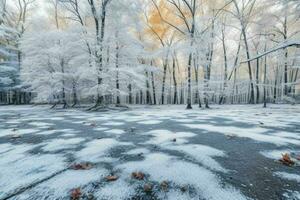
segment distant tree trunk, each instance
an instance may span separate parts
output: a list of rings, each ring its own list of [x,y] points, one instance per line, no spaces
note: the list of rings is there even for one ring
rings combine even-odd
[[[176,62],[174,57],[173,59],[173,66],[172,71],[173,75],[174,89],[174,93],[173,104],[177,104],[178,102],[178,96],[177,87],[176,72],[175,70],[176,66]]]
[[[77,91],[76,87],[76,83],[74,80],[72,83],[72,92],[73,96],[72,94],[73,98],[73,102],[72,107],[75,107],[76,106],[78,102]]]
[[[195,96],[196,94],[195,100],[196,98],[196,102],[199,106],[200,109],[202,107],[200,95],[199,88],[199,68],[198,61],[198,57],[197,55],[197,62],[195,57],[194,59],[194,69],[195,73],[196,87],[196,92]]]
[[[128,85],[129,95],[129,104],[130,104],[134,103],[132,101],[132,85],[130,84]]]
[[[192,53],[189,54],[188,69],[188,87],[187,106],[186,108],[188,109],[192,109],[192,101],[191,97],[192,99],[191,86],[191,73],[192,57]]]
[[[266,94],[267,96],[266,91],[267,93],[266,88],[267,88],[266,83],[267,69],[267,56],[265,56],[264,67],[264,98],[263,96],[264,100],[264,108],[268,107],[267,106],[267,101]],[[265,52],[266,50],[266,44],[265,46]]]
[[[178,94],[176,75],[176,61],[174,57],[173,60],[173,66],[172,71],[173,75],[174,89],[174,93],[173,104],[177,104],[178,102]]]
[[[154,74],[155,73],[151,72],[151,78],[152,86],[153,100],[153,104],[156,105],[157,104],[156,99],[156,91],[155,87]]]
[[[287,86],[288,80],[288,49],[286,48],[284,49],[285,53],[285,57],[284,70],[284,95],[288,95],[288,84]],[[288,21],[287,16],[287,12],[286,10],[283,26],[284,30],[282,31],[284,31],[283,36],[284,34],[284,41],[286,41],[288,37],[287,35],[288,33],[287,23]]]
[[[163,78],[162,87],[161,102],[162,106],[164,103],[165,89],[166,75],[168,63],[166,62],[168,62],[167,59],[166,59],[163,64]]]
[[[144,91],[140,90],[140,104],[143,104],[143,92]]]
[[[250,83],[250,98],[249,103],[254,104],[254,87],[252,75],[252,71],[250,57],[250,50],[249,48],[247,35],[246,30],[246,25],[247,27],[245,20],[242,16],[243,16],[243,12],[242,14],[239,8],[236,0],[233,0],[234,5],[237,11],[241,27],[241,31],[243,36],[243,38],[245,45],[246,54],[248,62],[247,61],[248,66],[248,70]],[[253,7],[255,3],[255,1],[252,2],[254,3],[252,3],[249,15],[252,11]]]
[[[249,102],[250,104],[254,104],[254,87],[252,75],[251,62],[251,61],[246,62],[248,63],[248,69],[250,84],[250,98]],[[248,45],[247,34],[246,36],[246,31],[243,27],[242,30],[245,45],[246,49],[246,52],[247,60],[251,59],[250,58],[250,50]]]
[[[275,74],[275,78],[274,89],[274,96],[273,94],[274,102],[275,104],[277,97],[278,94],[277,93],[278,79],[278,70],[279,72],[278,66],[277,66]]]
[[[228,70],[227,53],[225,41],[225,34],[224,27],[221,32],[222,32],[222,44],[223,48],[224,64],[224,82],[222,91],[221,95],[222,94],[220,99],[219,104],[221,104],[225,102],[225,94],[226,96],[225,92],[227,85]]]
[[[260,92],[258,84],[259,84],[259,58],[257,59],[256,74],[256,103],[259,103],[260,93],[258,92]]]
[[[146,89],[147,87],[146,96],[146,103],[148,104],[152,104],[152,100],[150,92],[150,86],[149,79],[149,75],[148,71],[145,72],[146,78]]]
[[[119,46],[117,43],[116,48],[116,83],[117,97],[116,104],[119,105],[121,104],[120,99],[120,91],[119,76]]]
[[[64,59],[61,59],[61,71],[63,75],[62,78],[62,98],[63,108],[67,108],[66,96],[65,89],[65,81],[64,72],[65,74],[64,65]]]
[[[102,105],[104,102],[104,98],[103,94],[100,93],[100,88],[102,84],[103,80],[102,79],[101,74],[103,70],[103,43],[105,31],[106,13],[107,6],[108,4],[111,0],[103,0],[102,2],[100,18],[100,22],[99,19],[99,14],[97,13],[96,6],[94,2],[94,0],[88,0],[89,5],[90,5],[94,20],[95,24],[96,34],[96,40],[98,48],[95,54],[96,58],[96,62],[98,67],[97,76],[97,85],[98,85],[96,101],[95,107]]]

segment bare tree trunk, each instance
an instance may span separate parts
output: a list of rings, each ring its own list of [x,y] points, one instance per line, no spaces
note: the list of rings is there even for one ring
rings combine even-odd
[[[187,109],[192,109],[191,100],[192,102],[191,97],[192,99],[191,88],[191,73],[192,57],[192,53],[189,54],[188,69],[188,90],[187,105]]]
[[[175,58],[173,58],[173,67],[172,71],[173,75],[174,89],[174,93],[173,104],[177,104],[178,100],[177,84],[176,75],[176,70],[175,72],[176,64]]]
[[[129,104],[132,104],[133,103],[132,99],[133,101],[132,96],[132,85],[130,84],[128,85],[129,95]]]
[[[64,65],[64,61],[62,58],[61,63],[61,71],[63,75],[62,78],[62,98],[63,108],[67,108],[66,96],[65,89],[65,81],[64,72],[65,74]]]
[[[76,85],[75,81],[73,81],[72,86],[73,100],[72,108],[73,107],[75,107],[76,106],[78,102],[77,93]]]
[[[151,77],[152,85],[153,99],[153,104],[156,105],[157,104],[156,99],[156,91],[155,86],[154,75],[152,71],[151,73]]]
[[[226,94],[224,94],[227,87],[227,84],[228,70],[227,53],[225,41],[225,36],[224,29],[222,29],[222,44],[223,48],[224,64],[224,82],[223,86],[222,93],[219,103],[220,104],[221,104],[225,102]]]
[[[166,63],[168,62],[167,59],[166,59],[163,64],[163,78],[162,87],[161,102],[162,106],[164,104],[165,90],[166,75],[167,69],[168,64]]]
[[[266,87],[267,89],[266,82],[267,77],[266,79],[267,73],[267,56],[265,56],[264,67],[264,108],[268,107],[267,106],[267,103],[266,94],[267,96],[266,91],[267,93],[266,89]],[[265,43],[265,53],[267,49],[267,46]]]
[[[249,102],[250,104],[254,104],[254,87],[252,75],[251,61],[249,61],[247,62],[248,66],[248,70],[250,83],[250,98]],[[247,60],[251,59],[250,58],[250,52],[249,52],[250,50],[248,45],[248,41],[247,39],[246,30],[243,28],[242,27],[242,32],[243,36],[246,49],[246,52]]]
[[[260,94],[258,83],[259,85],[259,58],[257,59],[256,74],[256,103],[259,103]]]
[[[119,75],[119,46],[117,43],[116,50],[116,86],[117,94],[117,98],[116,102],[117,106],[121,104],[120,97],[120,90]]]
[[[150,92],[150,88],[149,77],[148,71],[145,72],[146,78],[146,89],[147,87],[146,91],[147,89],[146,94],[146,103],[148,104],[152,104],[152,100]]]

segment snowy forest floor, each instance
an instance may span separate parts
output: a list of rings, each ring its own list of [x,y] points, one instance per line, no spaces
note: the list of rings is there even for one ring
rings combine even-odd
[[[270,105],[266,110],[260,105],[240,105],[238,106],[214,106],[208,110],[197,109],[185,110],[183,106],[157,106],[153,107],[137,106],[127,111],[95,112],[87,112],[73,109],[63,110],[52,110],[45,106],[0,106],[0,199],[18,199],[39,200],[70,199],[72,189],[80,188],[82,199],[110,199],[114,200],[129,199],[162,199],[177,200],[194,199],[231,200],[254,199],[263,200],[300,199],[300,170],[299,163],[291,167],[284,165],[278,161],[285,152],[300,156],[300,105]],[[71,164],[89,162],[92,166],[85,170],[75,170],[70,168]],[[132,172],[143,172],[145,176],[142,181],[132,178]],[[115,181],[108,182],[105,177],[112,174],[119,178]]]

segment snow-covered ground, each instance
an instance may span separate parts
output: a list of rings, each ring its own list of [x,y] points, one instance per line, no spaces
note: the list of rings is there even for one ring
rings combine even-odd
[[[187,110],[182,106],[135,107],[128,111],[96,112],[88,112],[76,110],[51,110],[45,106],[4,106],[0,107],[0,199],[27,199],[31,200],[62,199],[70,199],[71,189],[80,188],[84,199],[116,200],[129,199],[167,199],[171,200],[200,199],[218,200],[269,199],[300,199],[300,173],[298,164],[292,167],[284,166],[278,161],[285,152],[300,156],[300,106],[280,105],[271,105],[266,110],[259,105],[251,106],[215,106],[208,110],[199,109]],[[75,170],[69,167],[75,163],[92,162],[91,170]],[[145,176],[144,180],[136,180],[131,177],[132,172],[143,172]],[[118,176],[118,181],[106,182],[105,177],[112,174]],[[152,186],[151,192],[144,192],[144,184]],[[167,183],[167,187],[162,188],[161,183]]]

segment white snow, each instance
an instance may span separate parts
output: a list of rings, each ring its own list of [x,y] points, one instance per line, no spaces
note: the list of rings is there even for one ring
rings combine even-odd
[[[137,122],[140,124],[151,125],[162,123],[161,122],[163,121],[157,120],[146,120],[144,121]]]
[[[53,129],[55,130],[51,130],[41,131],[36,134],[41,135],[49,135],[57,133],[63,133],[70,134],[79,133],[80,131],[72,129]]]
[[[149,150],[145,148],[135,148],[137,149],[133,149],[129,151],[125,152],[125,154],[131,155],[146,154],[150,153],[150,150]]]
[[[172,143],[175,143],[171,140],[176,139],[176,144],[180,144],[185,143],[188,141],[185,139],[189,138],[194,137],[196,134],[189,132],[172,132],[168,130],[160,129],[162,130],[156,129],[158,130],[153,130],[143,134],[148,135],[152,135],[153,137],[154,138],[150,138],[147,142],[144,143],[148,144],[165,145]]]
[[[45,178],[65,168],[64,158],[58,154],[54,155],[50,154],[43,154],[33,155],[28,153],[29,150],[33,149],[34,146],[30,145],[11,145],[10,147],[6,145],[6,151],[0,154],[0,187],[1,189],[0,194],[0,198],[3,198],[14,191],[27,186],[37,181]]]
[[[86,143],[85,148],[84,148],[80,151],[76,153],[76,157],[80,160],[84,161],[95,162],[100,161],[98,160],[102,158],[100,157],[105,157],[105,156],[109,151],[110,150],[117,146],[126,145],[131,145],[128,143],[120,142],[114,139],[109,138],[105,138],[105,139],[91,141],[91,142]]]
[[[106,174],[108,174],[107,170],[103,169],[97,169],[85,170],[69,170],[58,175],[32,189],[29,190],[19,196],[18,199],[36,200],[37,199],[41,200],[56,199],[70,199],[70,194],[72,189],[79,188],[88,184],[92,182],[101,180]],[[84,192],[84,190],[81,191]]]
[[[120,126],[125,124],[122,122],[108,122],[101,125],[110,126]]]
[[[300,145],[300,140],[293,139],[281,137],[273,135],[268,135],[268,129],[263,128],[259,127],[246,128],[242,128],[234,126],[223,126],[218,124],[214,125],[208,124],[182,124],[185,126],[189,128],[195,129],[206,130],[206,131],[220,133],[226,135],[230,135],[234,134],[235,136],[240,137],[248,138],[261,142],[272,143],[278,145],[278,146],[291,144]]]
[[[141,171],[145,173],[150,175],[151,180],[160,182],[165,181],[169,181],[179,186],[190,185],[196,189],[198,197],[205,199],[216,200],[242,200],[247,198],[234,188],[230,186],[222,186],[218,177],[210,171],[206,169],[195,164],[178,160],[174,157],[161,153],[153,153],[146,156],[145,160],[141,161],[130,162],[117,166],[117,169],[123,170],[123,174],[130,174],[136,171]]]
[[[135,194],[135,188],[131,186],[121,178],[120,177],[117,181],[108,183],[103,187],[98,190],[95,195],[95,197],[98,199],[113,200],[119,200],[128,199]]]
[[[271,159],[277,160],[283,157],[281,156],[286,153],[287,153],[291,154],[289,153],[294,152],[290,149],[281,149],[283,150],[279,150],[265,151],[261,151],[260,153],[264,156]]]
[[[37,121],[28,123],[30,125],[35,126],[39,128],[48,128],[54,125],[55,124],[44,122],[40,122]]]
[[[102,127],[98,127],[93,129],[96,131],[104,131],[110,129],[108,128]]]
[[[170,145],[165,147],[165,148],[171,150],[175,150],[184,153],[206,167],[210,169],[218,171],[227,172],[227,170],[225,169],[218,163],[213,159],[210,157],[224,157],[225,153],[224,152],[214,148],[208,146],[195,144],[190,144],[186,145]]]
[[[287,190],[289,191],[285,193],[282,195],[286,198],[284,199],[291,200],[300,200],[300,192],[298,191],[293,191]]]
[[[105,131],[105,133],[116,134],[116,135],[120,135],[124,133],[125,133],[125,131],[120,129],[113,129]]]
[[[0,129],[0,137],[2,137],[12,135],[22,135],[34,133],[39,131],[39,129],[14,129],[16,130],[10,129]]]
[[[45,142],[42,144],[46,145],[41,148],[45,151],[52,152],[60,150],[67,149],[76,148],[78,144],[86,140],[83,138],[73,138],[71,139],[54,139],[48,142]]]
[[[296,182],[300,183],[300,175],[298,174],[293,174],[285,172],[276,172],[273,174],[281,178],[292,181],[296,181]]]

